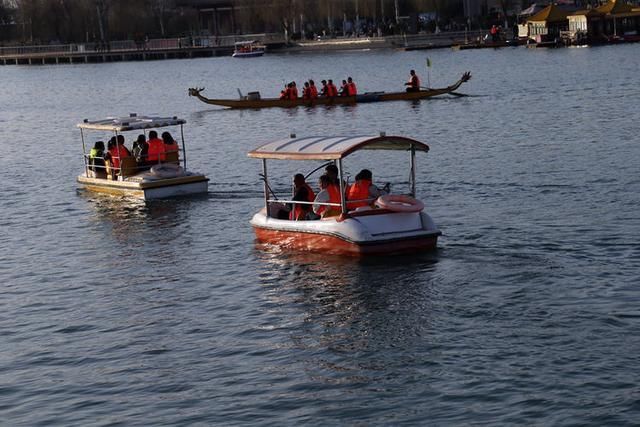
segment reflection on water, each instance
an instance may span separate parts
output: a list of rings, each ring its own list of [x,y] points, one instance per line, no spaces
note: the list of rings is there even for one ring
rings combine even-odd
[[[280,251],[276,247],[266,252],[261,247],[254,252],[261,262],[260,281],[267,299],[282,310],[289,311],[292,305],[302,310],[303,319],[293,337],[298,346],[313,348],[319,346],[339,352],[346,351],[372,351],[399,346],[410,345],[411,339],[424,334],[430,327],[434,291],[430,284],[437,275],[437,254],[409,256],[359,258],[355,257],[328,256],[320,254]],[[319,334],[318,328],[324,329]]]

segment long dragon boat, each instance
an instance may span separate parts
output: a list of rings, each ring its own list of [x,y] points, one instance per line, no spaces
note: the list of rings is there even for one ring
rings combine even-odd
[[[312,100],[308,100],[300,98],[293,100],[274,98],[261,98],[258,92],[251,92],[248,96],[243,96],[239,99],[212,99],[205,97],[201,93],[205,88],[189,88],[188,92],[189,96],[193,96],[205,103],[229,108],[242,109],[254,109],[278,107],[283,108],[289,108],[301,106],[305,106],[312,107],[318,105],[333,105],[406,100],[419,100],[447,94],[459,96],[464,96],[455,92],[462,84],[471,79],[471,72],[465,72],[457,82],[444,88],[422,88],[418,91],[410,92],[369,92],[353,96],[327,97],[320,97]]]

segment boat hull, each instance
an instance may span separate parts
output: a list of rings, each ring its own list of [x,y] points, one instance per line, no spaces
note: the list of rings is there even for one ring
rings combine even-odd
[[[290,221],[266,217],[263,211],[255,215],[251,222],[258,242],[277,246],[284,249],[318,252],[329,254],[359,256],[363,255],[407,253],[432,250],[436,248],[437,240],[441,233],[426,213],[402,213],[380,210],[380,213],[368,214],[364,216],[355,215],[343,220],[329,219],[310,221]]]
[[[353,96],[344,96],[328,98],[326,97],[321,97],[311,100],[307,100],[301,98],[290,100],[275,98],[251,99],[247,97],[240,99],[211,99],[204,96],[201,93],[204,88],[189,88],[189,96],[193,96],[205,103],[229,108],[240,109],[283,108],[290,108],[302,106],[311,107],[322,105],[341,105],[374,102],[397,101],[405,100],[412,101],[420,100],[442,95],[449,94],[456,96],[463,96],[455,92],[463,83],[468,81],[471,77],[470,72],[466,72],[456,83],[445,88],[432,88],[409,92],[370,92]]]
[[[192,175],[158,180],[150,182],[114,181],[101,178],[94,178],[81,175],[76,179],[86,190],[99,193],[131,197],[146,200],[153,200],[207,193],[209,179],[202,175]]]

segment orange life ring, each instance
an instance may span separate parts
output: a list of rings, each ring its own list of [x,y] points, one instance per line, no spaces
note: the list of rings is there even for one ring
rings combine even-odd
[[[404,195],[382,195],[374,202],[378,207],[397,212],[421,212],[424,208],[424,203],[412,197]]]

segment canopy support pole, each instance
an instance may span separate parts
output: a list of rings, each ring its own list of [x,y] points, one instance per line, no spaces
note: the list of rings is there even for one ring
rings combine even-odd
[[[262,159],[262,164],[264,183],[264,200],[265,204],[266,216],[267,218],[270,217],[269,210],[269,190],[267,174],[267,164],[266,159]]]
[[[180,128],[181,136],[183,155],[182,154],[183,160],[183,166],[185,172],[187,170],[186,163],[186,150],[184,138],[183,126],[181,123]]]
[[[411,197],[415,198],[416,194],[416,174],[415,151],[415,147],[412,143],[410,151],[410,185]]]
[[[343,176],[342,159],[338,159],[339,184],[341,199],[341,206],[342,214],[347,214],[346,200],[345,196],[345,192]]]

